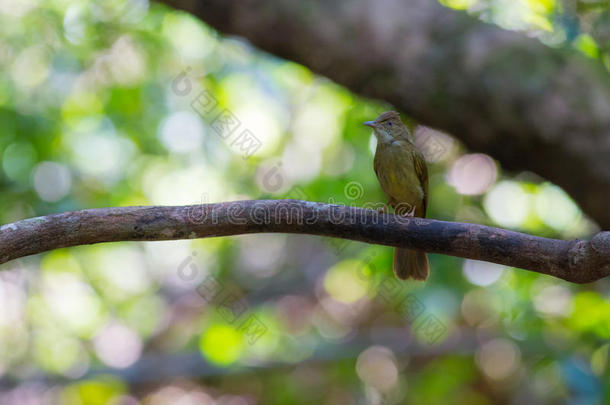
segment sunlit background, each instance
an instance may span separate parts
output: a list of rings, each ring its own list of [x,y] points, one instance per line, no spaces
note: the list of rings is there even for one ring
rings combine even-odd
[[[5,264],[0,273],[0,404],[324,404],[399,403],[434,404],[557,403],[599,404],[610,402],[610,285],[606,280],[585,287],[505,266],[431,254],[431,278],[425,283],[397,283],[391,271],[392,249],[312,236],[260,235],[168,242],[107,244],[59,250]],[[373,171],[374,136],[360,123],[393,106],[362,99],[301,66],[260,53],[240,39],[224,38],[190,15],[143,0],[71,1],[0,0],[0,223],[75,209],[113,206],[186,204],[261,198],[295,198],[360,206],[385,201]],[[506,173],[491,156],[466,150],[453,136],[420,126],[414,132],[429,164],[431,197],[428,217],[498,226],[556,238],[584,238],[598,230],[562,189],[531,173]],[[549,46],[569,46],[609,67],[610,14],[595,2],[539,0],[442,0],[443,5],[467,10],[485,20],[536,37]],[[239,123],[233,134],[218,130],[216,117],[227,112]],[[245,132],[259,143],[255,147],[235,141]]]

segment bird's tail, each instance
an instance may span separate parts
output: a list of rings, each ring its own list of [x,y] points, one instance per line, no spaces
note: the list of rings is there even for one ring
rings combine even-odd
[[[394,255],[393,270],[397,277],[404,280],[411,278],[422,281],[426,280],[429,274],[429,264],[426,253],[422,251],[405,249],[401,248],[395,248]]]

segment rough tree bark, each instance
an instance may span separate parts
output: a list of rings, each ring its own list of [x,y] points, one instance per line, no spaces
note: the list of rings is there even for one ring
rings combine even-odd
[[[374,210],[294,200],[253,200],[179,207],[128,207],[82,210],[23,220],[0,227],[0,264],[21,257],[63,247],[104,242],[122,241],[169,240],[268,232],[297,233],[336,237],[370,243],[410,248],[503,264],[554,276],[574,283],[585,283],[595,281],[610,275],[610,232],[601,232],[589,241],[548,239],[481,225],[449,222],[418,218],[407,218]]]
[[[485,152],[496,158],[509,170],[530,170],[561,186],[579,203],[583,210],[604,228],[610,227],[610,216],[606,196],[610,195],[610,105],[610,88],[606,72],[584,57],[565,50],[552,49],[531,38],[484,23],[463,13],[444,8],[432,0],[198,0],[161,0],[171,6],[188,11],[223,33],[243,36],[261,49],[302,64],[362,95],[386,100],[423,123],[446,131],[464,141],[471,149]]]

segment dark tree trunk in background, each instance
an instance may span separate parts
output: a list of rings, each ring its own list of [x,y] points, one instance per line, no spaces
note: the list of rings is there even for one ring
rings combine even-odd
[[[561,186],[579,203],[583,210],[604,228],[610,228],[610,211],[607,198],[610,194],[610,88],[606,72],[594,62],[573,52],[549,48],[531,38],[484,23],[463,13],[444,8],[432,0],[162,0],[171,6],[190,12],[223,33],[243,36],[260,49],[302,64],[359,94],[388,101],[422,123],[446,131],[460,139],[472,150],[490,154],[509,170],[530,170]]]

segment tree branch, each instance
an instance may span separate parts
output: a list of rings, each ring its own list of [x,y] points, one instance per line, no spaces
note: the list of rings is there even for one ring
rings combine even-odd
[[[162,0],[163,2],[193,14],[223,33],[243,36],[261,49],[302,64],[362,95],[387,100],[422,123],[445,130],[464,141],[471,149],[488,153],[509,170],[530,170],[563,187],[602,228],[610,228],[610,212],[607,208],[607,197],[610,193],[610,100],[610,89],[607,72],[576,53],[547,47],[534,39],[487,24],[465,14],[445,8],[432,0],[198,0]]]
[[[267,232],[308,234],[341,238],[370,243],[409,248],[508,265],[550,275],[576,283],[588,283],[610,275],[610,232],[601,232],[590,241],[575,240],[569,241],[543,238],[516,232],[474,224],[458,223],[418,218],[407,218],[367,209],[294,200],[248,200],[189,206],[167,207],[125,207],[82,210],[22,220],[0,227],[0,264],[21,257],[64,247],[114,241],[141,241],[187,239]]]

